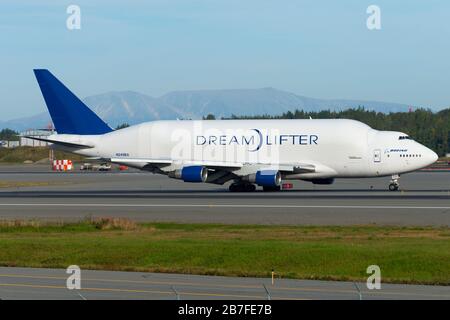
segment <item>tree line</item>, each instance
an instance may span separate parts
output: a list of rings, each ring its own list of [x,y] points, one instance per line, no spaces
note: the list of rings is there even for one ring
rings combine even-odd
[[[7,128],[0,130],[0,140],[11,141],[16,141],[20,140],[19,135],[19,133],[13,130]]]
[[[450,108],[445,109],[438,112],[433,112],[427,109],[419,109],[409,112],[384,113],[366,110],[362,107],[338,111],[334,111],[326,110],[314,112],[308,112],[301,110],[289,111],[279,115],[273,116],[269,115],[247,116],[239,116],[233,115],[229,118],[221,118],[225,119],[325,119],[342,118],[358,120],[370,126],[375,129],[381,130],[400,131],[407,134],[420,143],[425,145],[436,152],[441,156],[450,153]],[[15,131],[10,129],[4,129],[0,131],[0,140],[19,140],[19,134]],[[202,118],[205,120],[214,120],[216,116],[209,114]],[[126,122],[115,129],[121,129],[129,126]]]
[[[326,110],[314,112],[308,112],[301,110],[289,111],[277,116],[266,115],[252,116],[240,116],[232,115],[231,118],[222,118],[226,119],[328,119],[342,118],[358,120],[377,130],[399,131],[407,134],[420,143],[425,145],[442,156],[450,152],[450,108],[445,109],[438,112],[433,112],[427,109],[417,109],[411,112],[406,112],[384,113],[366,110],[362,107],[338,111],[334,111]],[[215,119],[214,115],[207,115],[204,119],[212,120]]]

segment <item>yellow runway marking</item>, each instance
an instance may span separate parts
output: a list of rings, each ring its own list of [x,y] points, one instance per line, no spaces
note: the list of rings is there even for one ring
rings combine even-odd
[[[194,286],[217,287],[226,288],[249,289],[262,289],[264,286],[250,285],[233,285],[221,284],[203,283],[181,282],[153,281],[149,281],[145,280],[141,281],[133,280],[111,279],[83,278],[83,281],[111,282],[124,283],[128,283],[158,285],[167,285],[174,286],[172,285],[183,286]],[[285,290],[290,291],[321,291],[330,292],[351,293],[355,293],[355,291],[342,289],[338,290],[316,289],[314,288],[300,288],[278,287],[273,287],[271,286],[267,289],[281,291]],[[66,280],[66,277],[44,276],[16,275],[14,274],[0,274],[0,277],[22,278],[41,279],[45,279]]]
[[[111,279],[83,278],[83,281],[111,282],[122,283],[128,283],[156,285],[199,286],[228,288],[259,289],[263,286],[249,285],[235,285],[203,283],[181,282],[151,281],[144,280],[142,281],[133,280]],[[327,289],[304,287],[297,288],[285,287],[275,287],[269,286],[270,291],[283,291],[306,292],[318,292],[337,293],[356,294],[356,290],[344,289]],[[397,295],[418,296],[439,297],[450,298],[450,295],[413,293],[405,292],[392,292],[380,291],[363,291],[362,294],[389,295]],[[20,278],[45,279],[66,280],[66,277],[44,276],[18,275],[13,274],[0,274],[0,277]]]
[[[127,289],[105,288],[88,288],[90,287],[83,288],[83,287],[79,290],[84,291],[92,291],[115,292],[137,293],[156,294],[161,294],[174,295],[174,292],[170,291],[143,290],[133,289]],[[266,299],[265,296],[239,295],[230,294],[208,293],[184,292],[178,292],[180,296],[183,295],[193,296],[222,297],[240,298],[257,299]],[[43,289],[62,289],[69,290],[63,286],[39,285],[27,284],[14,284],[2,283],[0,286],[5,287],[23,287]],[[286,298],[292,300],[308,300],[306,299]],[[272,297],[273,299],[277,299],[276,297]]]

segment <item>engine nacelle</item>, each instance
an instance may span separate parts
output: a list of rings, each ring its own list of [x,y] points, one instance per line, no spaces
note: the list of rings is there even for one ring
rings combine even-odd
[[[248,176],[243,180],[245,180],[252,183],[255,183],[260,186],[271,187],[276,187],[280,186],[281,182],[281,175],[279,171],[275,170],[263,170],[261,171],[257,171],[256,174],[252,174]]]
[[[181,179],[185,182],[204,182],[207,180],[208,174],[208,169],[202,166],[187,166],[169,173],[168,176],[172,178]]]

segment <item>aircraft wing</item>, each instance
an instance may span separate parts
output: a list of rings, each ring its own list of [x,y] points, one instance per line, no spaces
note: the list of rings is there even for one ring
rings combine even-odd
[[[244,165],[243,163],[233,162],[212,161],[184,161],[182,166],[191,165],[201,165],[211,169],[224,169],[235,170],[243,167]]]
[[[111,158],[109,162],[121,164],[142,169],[147,168],[151,171],[158,170],[168,174],[187,166],[203,166],[211,170],[209,174],[206,182],[221,185],[228,181],[255,173],[260,170],[278,170],[286,174],[292,174],[309,173],[313,174],[320,170],[316,164],[308,163],[266,164],[252,164],[236,162],[216,161],[188,160],[181,161],[177,160],[156,158]]]
[[[203,166],[212,169],[230,171],[234,171],[246,168],[252,168],[251,171],[255,170],[255,172],[261,169],[276,169],[284,172],[303,173],[316,172],[316,165],[304,163],[286,164],[251,164],[253,165],[237,162],[216,161],[186,160],[182,162],[170,159],[148,158],[111,158],[109,162],[115,163],[132,164],[144,166],[147,165],[151,165],[163,167],[166,166],[173,166],[181,168],[185,166]]]
[[[172,165],[176,167],[191,166],[198,165],[207,167],[211,169],[228,169],[232,170],[241,168],[243,165],[242,163],[232,162],[210,161],[204,161],[186,160],[181,162],[176,160],[169,159],[151,158],[111,158],[110,162],[114,163],[129,164],[141,165],[142,166],[149,165],[158,166],[162,167]]]

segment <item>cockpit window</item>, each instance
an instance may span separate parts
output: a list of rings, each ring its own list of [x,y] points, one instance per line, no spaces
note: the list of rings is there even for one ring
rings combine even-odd
[[[399,140],[412,140],[412,138],[408,136],[399,136]]]

